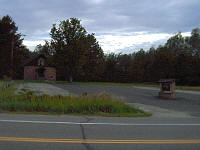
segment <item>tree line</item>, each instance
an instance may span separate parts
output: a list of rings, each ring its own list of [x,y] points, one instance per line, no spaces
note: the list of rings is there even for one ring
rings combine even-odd
[[[200,29],[196,28],[191,32],[191,36],[187,37],[184,37],[179,33],[168,39],[164,45],[161,45],[157,48],[151,47],[148,51],[140,50],[131,54],[110,54],[106,55],[105,72],[107,73],[106,77],[107,81],[120,82],[155,82],[163,78],[172,78],[176,79],[177,83],[184,85],[200,85]]]
[[[23,79],[23,62],[25,59],[34,55],[42,53],[46,55],[46,61],[47,65],[55,67],[57,71],[57,80],[80,81],[95,81],[118,82],[124,82],[128,83],[133,82],[155,82],[162,78],[172,78],[176,79],[178,84],[189,85],[200,85],[200,28],[192,29],[191,36],[185,37],[180,33],[177,34],[168,39],[166,43],[155,48],[153,47],[146,51],[142,49],[131,54],[118,54],[112,53],[108,54],[104,54],[103,51],[93,33],[92,34],[88,34],[85,28],[81,24],[80,20],[76,18],[72,18],[62,21],[58,24],[53,24],[50,33],[51,41],[45,41],[45,45],[37,45],[34,51],[28,50],[22,43],[23,39],[21,34],[17,33],[17,27],[12,19],[8,16],[4,16],[0,21],[0,61],[1,65],[0,70],[0,79],[4,76],[11,76],[15,79]]]

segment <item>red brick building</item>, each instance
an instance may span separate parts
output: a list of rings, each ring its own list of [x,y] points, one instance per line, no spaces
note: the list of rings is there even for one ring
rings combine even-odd
[[[24,80],[56,80],[56,69],[53,67],[51,67],[45,66],[45,60],[46,58],[44,54],[38,54],[40,55],[36,55],[26,60],[24,64]]]

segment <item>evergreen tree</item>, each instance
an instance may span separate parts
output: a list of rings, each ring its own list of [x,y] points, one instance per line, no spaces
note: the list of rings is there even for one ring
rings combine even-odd
[[[9,15],[2,17],[0,20],[0,65],[1,63],[0,71],[0,75],[1,79],[3,76],[8,76],[11,78],[22,78],[23,76],[23,67],[24,61],[29,55],[30,54],[28,49],[22,44],[23,40],[20,33],[17,33],[18,28],[15,23]]]

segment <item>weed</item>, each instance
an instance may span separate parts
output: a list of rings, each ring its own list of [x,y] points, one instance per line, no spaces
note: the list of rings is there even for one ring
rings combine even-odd
[[[116,116],[147,116],[151,115],[143,111],[139,109],[135,108],[133,108],[125,104],[121,99],[117,99],[114,97],[106,93],[102,93],[97,95],[92,95],[84,94],[80,97],[76,96],[64,96],[58,95],[54,96],[44,95],[37,95],[33,92],[32,91],[24,90],[25,93],[21,93],[16,95],[14,93],[15,89],[13,85],[12,86],[8,88],[4,91],[0,92],[0,109],[4,111],[17,112],[42,112],[47,113],[70,114],[79,114],[84,115],[82,114],[91,115]]]

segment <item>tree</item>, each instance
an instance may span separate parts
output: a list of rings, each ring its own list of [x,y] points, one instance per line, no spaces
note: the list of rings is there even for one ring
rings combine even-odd
[[[176,55],[174,55],[175,53],[169,49],[168,49],[165,47],[160,47],[157,49],[157,53],[156,53],[154,62],[153,67],[154,68],[153,73],[156,80],[158,80],[164,78],[174,78],[175,76],[175,65]]]
[[[116,81],[115,78],[116,69],[117,61],[117,55],[113,53],[111,53],[106,55],[105,54],[104,62],[105,60],[104,65],[104,69],[105,67],[104,72],[104,81],[108,81],[112,82]]]
[[[166,48],[174,52],[174,54],[178,55],[179,53],[180,55],[181,51],[189,50],[188,51],[191,49],[191,45],[189,43],[188,37],[183,37],[180,31],[179,33],[175,35],[168,39],[166,44],[165,45]]]
[[[101,80],[103,71],[104,71],[104,55],[103,51],[98,43],[98,42],[95,37],[94,34],[88,34],[86,37],[87,42],[86,40],[85,44],[87,44],[87,49],[89,50],[87,54],[87,61],[85,65],[84,66],[84,80],[89,81],[97,81]]]
[[[200,56],[200,28],[196,28],[192,30],[190,39],[190,43],[192,47],[193,53],[194,54]]]
[[[0,75],[1,79],[3,76],[8,76],[12,78],[18,78],[23,76],[23,63],[24,59],[28,57],[29,53],[29,50],[22,44],[23,40],[20,33],[17,33],[18,28],[15,23],[10,16],[6,15],[0,19],[0,65],[1,63],[0,71]]]
[[[51,44],[51,48],[54,55],[53,55],[58,74],[60,79],[65,79],[69,78],[69,81],[72,82],[74,78],[77,80],[81,78],[88,80],[89,76],[90,77],[94,79],[98,78],[99,72],[102,69],[98,70],[102,63],[103,56],[103,52],[96,39],[93,34],[87,34],[87,33],[84,27],[80,24],[80,20],[76,18],[70,18],[70,19],[62,21],[61,21],[59,25],[53,24],[53,26],[50,33],[51,39],[52,37]]]
[[[139,51],[134,54],[134,57],[131,69],[132,73],[131,72],[132,76],[131,74],[132,78],[132,81],[137,82],[142,82],[144,81],[145,71],[145,64],[146,52],[142,49],[139,50]]]
[[[80,24],[80,20],[79,20],[75,18],[70,18],[70,19],[62,21],[61,21],[59,25],[53,24],[53,26],[50,33],[51,39],[52,37],[51,44],[52,46],[55,51],[55,59],[58,60],[56,65],[58,70],[64,77],[66,79],[68,75],[70,82],[74,81],[73,80],[73,75],[74,77],[77,73],[81,73],[82,69],[82,68],[86,62],[85,56],[86,48],[84,44],[85,39],[86,35],[86,31],[82,25]]]
[[[33,51],[32,55],[39,54],[44,54],[46,58],[46,60],[45,65],[50,66],[56,66],[55,61],[54,63],[54,59],[53,57],[55,52],[54,51],[51,45],[52,44],[47,41],[46,40],[44,45],[42,45],[40,44],[36,46],[34,52]]]
[[[117,63],[115,69],[116,67],[115,79],[116,77],[115,81],[118,82],[130,82],[131,70],[132,59],[132,55],[130,54],[120,54],[122,53],[118,54],[118,55],[116,59],[117,59]]]

